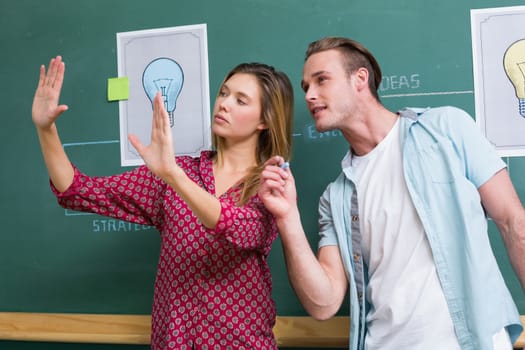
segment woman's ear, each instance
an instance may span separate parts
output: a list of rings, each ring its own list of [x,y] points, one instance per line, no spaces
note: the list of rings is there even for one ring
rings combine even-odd
[[[269,128],[266,122],[262,120],[261,121],[258,126],[257,129],[258,130],[265,130]]]

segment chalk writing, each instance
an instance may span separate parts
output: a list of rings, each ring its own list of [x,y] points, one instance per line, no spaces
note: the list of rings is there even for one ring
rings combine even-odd
[[[96,219],[92,221],[92,228],[93,232],[133,232],[154,229],[153,227],[139,224],[131,223],[113,219]]]
[[[408,75],[397,75],[383,76],[379,89],[380,92],[395,90],[404,89],[417,89],[421,87],[421,80],[419,74],[412,74]]]
[[[311,124],[307,124],[304,128],[304,132],[303,134],[306,141],[307,142],[319,142],[328,141],[333,138],[342,136],[342,134],[340,130],[333,130],[325,132],[319,132],[315,129],[315,125],[313,123]]]

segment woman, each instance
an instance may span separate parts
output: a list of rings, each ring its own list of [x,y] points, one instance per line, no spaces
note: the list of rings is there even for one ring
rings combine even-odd
[[[265,161],[275,155],[290,157],[293,108],[293,91],[287,75],[263,64],[241,64],[228,73],[220,87],[214,106],[212,125],[214,151],[203,151],[199,157],[174,156],[169,118],[159,93],[155,96],[151,143],[144,146],[137,137],[130,135],[129,139],[146,164],[119,175],[103,177],[90,177],[80,172],[69,160],[61,144],[55,123],[58,116],[67,110],[67,105],[58,105],[65,69],[61,56],[51,59],[47,72],[41,65],[39,83],[33,102],[32,115],[53,189],[61,206],[74,210],[87,211],[136,223],[155,226],[161,234],[161,248],[154,290],[151,349],[277,349],[272,330],[276,314],[274,302],[271,297],[271,275],[266,259],[277,233],[274,220],[257,196],[259,177]]]

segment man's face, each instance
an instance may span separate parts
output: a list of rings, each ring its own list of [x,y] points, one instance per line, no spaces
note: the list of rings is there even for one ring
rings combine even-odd
[[[305,63],[303,71],[303,78],[301,85],[305,93],[305,99],[309,110],[315,123],[316,129],[321,132],[336,129],[342,129],[345,118],[352,113],[352,104],[353,88],[351,83],[352,79],[347,74],[343,64],[343,56],[338,50],[328,50],[311,55]]]

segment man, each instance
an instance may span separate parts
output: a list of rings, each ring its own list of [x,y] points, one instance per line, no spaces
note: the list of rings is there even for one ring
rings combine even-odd
[[[331,317],[339,310],[349,285],[350,291],[350,349],[510,349],[523,328],[516,307],[506,287],[489,244],[485,213],[493,219],[501,233],[514,269],[523,287],[525,280],[525,211],[512,185],[504,163],[481,135],[472,118],[458,108],[408,109],[393,114],[380,103],[377,92],[381,79],[380,68],[372,54],[359,43],[345,38],[325,38],[311,44],[306,53],[302,84],[307,104],[318,131],[340,130],[350,146],[342,164],[342,173],[325,191],[320,200],[319,211],[320,242],[317,257],[312,252],[302,227],[296,201],[295,185],[291,171],[278,167],[284,160],[278,156],[269,160],[262,176],[259,196],[277,219],[291,284],[308,313],[320,321]]]

